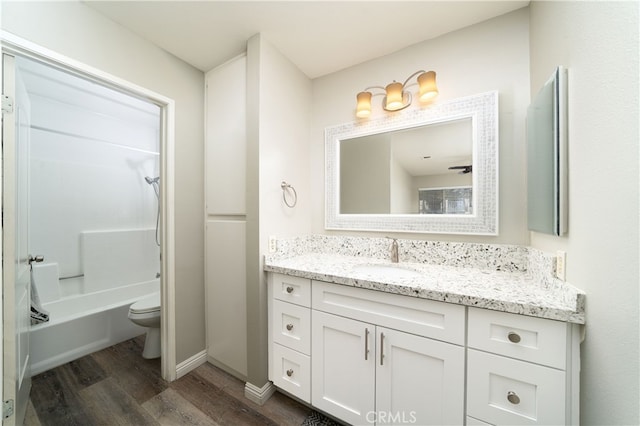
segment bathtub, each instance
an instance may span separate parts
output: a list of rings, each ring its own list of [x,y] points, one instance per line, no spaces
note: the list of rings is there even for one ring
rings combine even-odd
[[[32,326],[30,340],[31,375],[35,375],[94,352],[145,333],[146,329],[132,323],[127,317],[129,306],[141,298],[153,292],[160,291],[160,283],[157,279],[73,296],[63,297],[57,300],[43,304],[43,308],[49,311],[50,321]]]

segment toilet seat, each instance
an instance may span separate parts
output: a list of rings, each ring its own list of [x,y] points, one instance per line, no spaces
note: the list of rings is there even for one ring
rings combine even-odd
[[[145,314],[157,312],[160,312],[161,301],[160,296],[160,292],[157,292],[137,301],[130,306],[129,311],[132,314]]]

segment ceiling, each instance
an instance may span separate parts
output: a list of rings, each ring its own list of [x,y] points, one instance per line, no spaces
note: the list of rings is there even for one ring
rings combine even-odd
[[[310,78],[316,78],[399,50],[410,45],[501,15],[528,5],[529,1],[362,1],[310,1],[306,0],[288,1],[105,1],[85,0],[88,6],[204,72],[208,71],[245,51],[247,39],[259,32]]]

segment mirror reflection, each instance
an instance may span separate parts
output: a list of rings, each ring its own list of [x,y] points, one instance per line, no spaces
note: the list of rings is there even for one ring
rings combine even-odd
[[[360,120],[325,128],[325,228],[333,230],[352,230],[493,235],[498,234],[498,93],[493,91],[432,104],[428,107],[388,114],[368,120]]]
[[[340,214],[457,214],[468,215],[473,213],[472,193],[473,183],[473,125],[470,116],[459,119],[382,133],[341,140],[339,144],[340,166]]]

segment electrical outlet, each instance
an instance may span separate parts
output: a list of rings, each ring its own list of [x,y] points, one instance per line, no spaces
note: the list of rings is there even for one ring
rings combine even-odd
[[[269,239],[269,252],[271,253],[275,253],[277,250],[277,240],[275,236],[270,236]]]
[[[556,277],[564,282],[566,278],[566,252],[559,249],[556,253]]]

